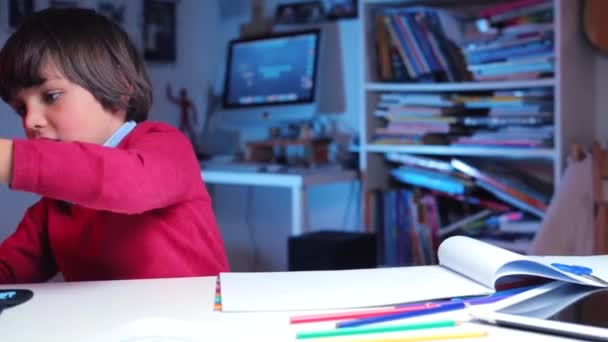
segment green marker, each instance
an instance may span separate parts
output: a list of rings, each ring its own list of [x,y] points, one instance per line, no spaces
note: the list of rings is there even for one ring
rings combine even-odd
[[[329,330],[325,330],[304,332],[300,332],[295,335],[297,339],[317,338],[339,336],[355,335],[364,334],[383,333],[401,331],[417,330],[437,328],[448,327],[453,327],[459,324],[459,322],[452,320],[444,320],[440,321],[436,321],[412,324],[397,325],[376,327],[364,327],[342,328]]]

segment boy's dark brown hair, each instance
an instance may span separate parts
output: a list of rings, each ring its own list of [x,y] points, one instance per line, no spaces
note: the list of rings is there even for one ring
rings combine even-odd
[[[74,8],[64,9],[50,8],[36,13],[26,20],[9,38],[0,52],[0,95],[5,102],[10,102],[15,93],[21,89],[45,83],[40,70],[45,64],[51,61],[66,78],[86,89],[107,109],[126,109],[126,120],[133,120],[139,122],[146,120],[152,101],[152,89],[143,60],[125,32],[115,23],[92,10]]]

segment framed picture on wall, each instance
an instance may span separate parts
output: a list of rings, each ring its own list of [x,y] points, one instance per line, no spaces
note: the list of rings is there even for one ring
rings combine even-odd
[[[125,9],[126,5],[124,1],[115,1],[106,0],[100,1],[97,5],[97,12],[105,16],[118,24],[122,26],[124,23]]]
[[[74,8],[78,7],[78,5],[76,1],[62,0],[51,0],[50,5],[50,7],[55,8]]]
[[[275,16],[275,22],[278,24],[299,24],[314,23],[322,21],[324,19],[322,1],[305,1],[307,2],[302,2],[283,4],[277,5]]]
[[[144,58],[149,61],[169,63],[175,62],[176,58],[176,22],[175,18],[176,12],[176,3],[172,0],[144,0],[143,15],[144,22],[142,31],[143,35],[143,50]]]
[[[15,28],[19,26],[23,21],[27,17],[33,13],[33,0],[9,0],[8,3],[9,7],[8,12],[9,15],[8,20],[9,25],[11,28]]]
[[[358,5],[357,0],[324,0],[324,4],[325,8],[326,18],[330,20],[339,20],[343,19],[356,18],[358,14]]]

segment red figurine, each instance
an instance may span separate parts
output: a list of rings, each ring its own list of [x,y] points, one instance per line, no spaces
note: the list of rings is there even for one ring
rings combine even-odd
[[[173,96],[171,85],[167,84],[166,90],[167,98],[172,102],[176,104],[180,107],[180,118],[179,129],[188,136],[194,147],[196,148],[198,142],[195,127],[198,123],[198,116],[196,108],[193,103],[188,97],[187,89],[181,88],[179,92],[179,97]]]

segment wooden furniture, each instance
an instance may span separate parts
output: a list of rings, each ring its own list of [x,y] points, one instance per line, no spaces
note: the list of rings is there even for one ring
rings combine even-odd
[[[576,141],[584,146],[591,146],[596,131],[593,122],[594,104],[594,97],[589,79],[593,72],[594,58],[593,50],[583,37],[579,9],[581,4],[581,0],[553,0],[553,15],[555,68],[554,77],[534,80],[483,82],[429,83],[412,83],[382,82],[377,69],[376,45],[374,29],[374,11],[386,6],[409,6],[413,2],[402,0],[360,0],[362,51],[361,55],[363,68],[362,73],[361,107],[363,112],[360,122],[360,143],[359,147],[362,178],[362,195],[377,189],[385,189],[389,187],[389,173],[391,166],[385,161],[384,153],[396,152],[435,157],[462,157],[483,159],[492,158],[523,166],[529,165],[541,166],[552,178],[554,189],[559,185],[569,148]],[[385,125],[374,113],[381,94],[393,92],[400,93],[474,93],[488,91],[519,89],[535,89],[548,86],[554,90],[554,135],[552,147],[536,148],[465,147],[421,145],[398,145],[376,144],[372,140],[374,130]],[[473,9],[480,4],[487,4],[487,2],[466,0],[456,2],[427,0],[429,1],[415,1],[413,5],[452,6],[447,9]],[[491,3],[506,3],[509,1],[495,1]]]
[[[584,32],[590,43],[603,52],[608,51],[608,2],[601,0],[584,0],[582,14],[582,23]]]
[[[594,229],[595,227],[594,250],[595,254],[608,254],[608,201],[606,197],[605,184],[608,173],[608,150],[602,148],[598,142],[594,142],[591,146],[590,151],[586,152],[584,148],[579,144],[572,144],[570,155],[573,160],[581,160],[588,157],[592,158],[592,192],[594,207]]]
[[[571,158],[574,160],[581,160],[587,157],[592,157],[592,179],[594,211],[594,227],[595,231],[594,244],[594,254],[608,254],[608,202],[605,195],[605,182],[608,177],[608,150],[602,148],[598,142],[594,142],[589,152],[585,152],[581,145],[577,144],[573,144],[571,150]],[[601,301],[593,302],[585,302],[583,307],[584,309],[577,313],[581,318],[591,322],[604,322],[606,318],[601,313],[601,308],[606,307],[608,300],[601,297]]]
[[[284,158],[286,163],[290,163],[290,155],[285,155],[287,147],[302,147],[304,150],[304,154],[299,161],[293,162],[302,164],[308,167],[312,167],[329,163],[328,154],[329,145],[332,139],[326,138],[311,138],[309,139],[272,139],[260,141],[247,142],[247,153],[246,160],[254,162],[277,162],[277,158]],[[277,149],[283,152],[276,152]]]
[[[593,196],[595,207],[595,252],[598,254],[608,254],[608,202],[606,198],[605,187],[605,182],[608,177],[608,150],[602,149],[599,143],[595,142],[592,146],[591,153],[593,164],[593,168],[592,172],[593,176]]]

